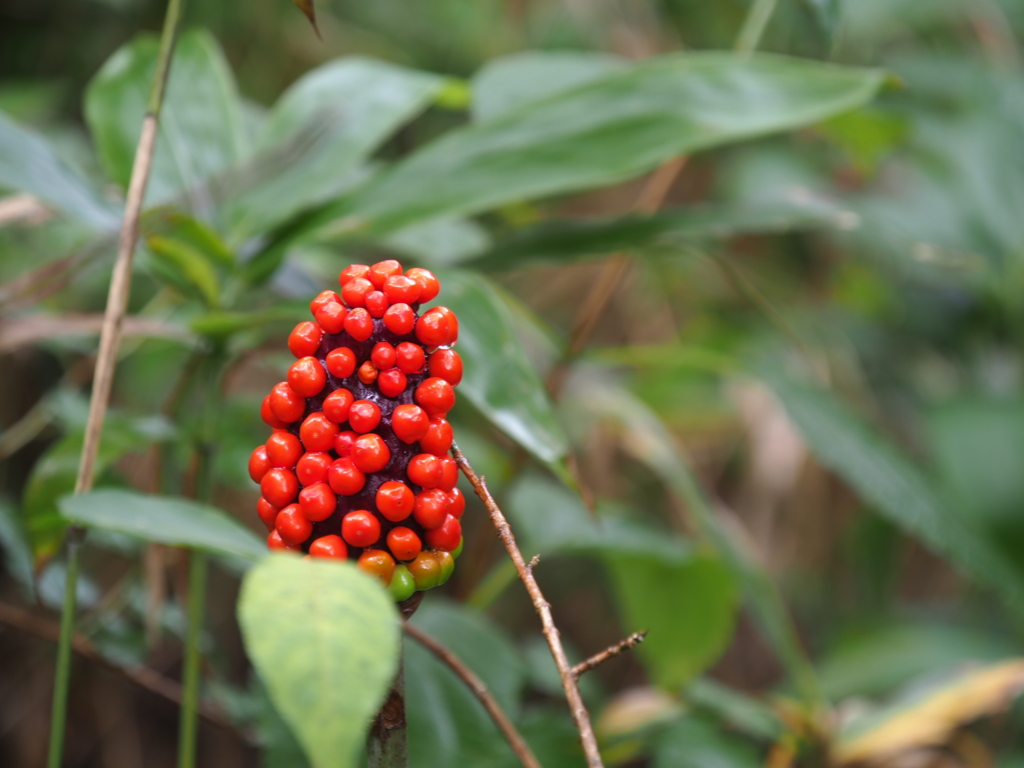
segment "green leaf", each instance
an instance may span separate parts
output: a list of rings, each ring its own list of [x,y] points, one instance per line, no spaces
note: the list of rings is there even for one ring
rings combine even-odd
[[[470,220],[451,218],[438,218],[411,225],[389,235],[383,242],[385,246],[401,255],[409,256],[433,268],[451,266],[470,260],[487,250],[491,244],[487,230]]]
[[[352,57],[331,61],[306,74],[286,91],[274,105],[257,139],[256,154],[247,169],[256,176],[250,180],[243,166],[235,183],[244,182],[227,213],[234,240],[271,229],[301,210],[337,196],[363,179],[365,172],[357,169],[394,131],[424,109],[440,91],[446,81],[440,76],[366,58]]]
[[[213,265],[204,253],[183,241],[161,236],[152,236],[146,240],[146,245],[151,253],[158,272],[169,282],[188,294],[196,292],[208,307],[215,308],[220,304],[220,287],[218,278]]]
[[[497,289],[485,278],[460,270],[438,271],[443,288],[441,300],[459,316],[460,332],[458,346],[464,365],[464,377],[457,394],[463,395],[489,420],[562,478],[569,478],[563,462],[567,451],[567,439],[558,421],[541,379],[527,359],[515,334],[512,314]]]
[[[786,727],[772,708],[767,704],[748,695],[725,686],[707,677],[697,677],[687,685],[683,693],[686,702],[694,708],[714,716],[716,720],[747,734],[763,740],[774,742],[786,731]]]
[[[121,533],[156,543],[190,548],[250,561],[258,561],[267,555],[265,543],[249,529],[219,509],[178,497],[165,497],[118,489],[98,489],[85,494],[64,496],[58,503],[62,515],[68,520],[85,525]]]
[[[648,630],[647,640],[637,649],[647,664],[656,683],[670,690],[676,689],[715,661],[731,639],[738,608],[738,594],[728,566],[715,554],[705,553],[678,564],[669,564],[648,556],[618,554],[606,555],[624,627]]]
[[[445,768],[457,765],[493,765],[511,751],[486,711],[462,681],[444,664],[413,640],[407,639],[405,645],[406,671],[406,703],[412,768]],[[505,713],[514,720],[518,717],[521,696],[526,682],[526,667],[508,637],[482,614],[450,602],[430,600],[424,603],[413,618],[414,624],[449,648],[484,681]]]
[[[702,206],[667,211],[647,217],[635,215],[612,218],[566,219],[539,225],[517,233],[492,249],[464,263],[478,269],[510,269],[535,261],[563,262],[584,257],[598,257],[619,251],[698,240],[826,227],[846,228],[856,222],[856,215],[824,200],[806,198],[754,206]]]
[[[326,210],[321,221],[342,216],[324,235],[363,226],[375,230],[393,229],[439,215],[470,215],[512,202],[599,187],[634,177],[676,156],[753,137],[807,125],[858,106],[871,98],[884,80],[880,71],[840,67],[816,62],[765,55],[743,57],[720,53],[697,53],[651,59],[549,99],[530,104],[502,118],[454,130],[405,159],[336,206]]]
[[[225,170],[243,157],[247,145],[238,93],[230,70],[216,41],[204,30],[182,34],[176,46],[160,120],[159,133],[146,197],[147,205],[168,201],[192,190],[215,174]],[[147,105],[159,44],[154,35],[141,35],[114,53],[89,84],[85,97],[85,116],[107,173],[122,187],[127,187]]]
[[[945,505],[933,490],[929,478],[831,393],[795,380],[769,365],[761,365],[757,372],[777,395],[819,462],[845,481],[866,503],[938,554],[949,559],[967,574],[992,587],[1012,603],[1019,605],[1024,599],[1024,576],[1002,551],[960,515]]]
[[[392,600],[378,582],[349,562],[328,562],[282,554],[268,556],[245,576],[239,601],[239,621],[247,650],[278,711],[293,730],[315,768],[353,768],[372,715],[378,710],[396,674],[400,649],[399,618]]]
[[[474,121],[481,122],[495,119],[514,112],[527,104],[545,99],[580,86],[626,68],[629,64],[627,59],[609,54],[574,51],[527,51],[506,56],[490,61],[475,74],[471,83],[473,93],[472,114]]]
[[[116,212],[103,203],[96,190],[76,172],[61,160],[46,139],[37,133],[16,123],[0,111],[0,189],[33,194],[43,203],[75,218],[84,224],[99,230],[117,229],[119,218]]]
[[[722,732],[714,725],[703,719],[688,717],[669,728],[657,742],[652,768],[760,768],[764,763],[752,745]]]
[[[2,551],[4,564],[8,572],[19,584],[29,599],[33,599],[34,588],[32,548],[24,524],[16,507],[6,498],[0,496],[0,551]]]

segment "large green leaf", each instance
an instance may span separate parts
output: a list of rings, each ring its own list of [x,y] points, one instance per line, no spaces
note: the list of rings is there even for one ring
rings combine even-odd
[[[370,722],[389,689],[397,669],[400,649],[399,618],[392,599],[377,581],[349,562],[329,562],[283,554],[269,556],[247,574],[242,586],[238,610],[245,646],[275,705],[304,748],[314,768],[350,768],[354,765]]]
[[[120,489],[99,489],[85,494],[65,496],[58,502],[61,513],[67,519],[87,526],[100,528],[167,545],[187,547],[257,562],[266,555],[266,544],[242,524],[218,509],[182,498],[158,496]]]
[[[626,627],[648,630],[647,638],[638,650],[650,669],[654,682],[670,690],[676,689],[715,661],[730,641],[737,614],[738,596],[734,580],[727,565],[717,556],[707,552],[682,563],[670,564],[649,556],[617,554],[606,556],[614,585],[618,605]]]
[[[148,203],[169,201],[192,189],[243,158],[247,145],[238,93],[230,70],[216,41],[205,31],[192,31],[181,36],[176,47],[160,119],[159,134],[146,196]],[[85,98],[85,115],[107,173],[123,187],[127,187],[147,105],[159,44],[156,36],[142,35],[115,52],[89,84]]]
[[[964,517],[946,505],[932,489],[932,482],[913,464],[831,393],[798,381],[765,364],[758,373],[777,395],[818,460],[846,482],[861,498],[894,523],[970,575],[1000,592],[1006,598],[1018,606],[1024,599],[1024,576],[998,547]]]
[[[61,160],[44,137],[33,131],[16,123],[0,111],[0,189],[15,192],[25,192],[33,194],[46,204],[96,229],[107,230],[116,228],[119,220],[117,214],[101,201],[97,193],[82,177]]]
[[[512,113],[527,104],[547,98],[590,82],[627,67],[629,63],[626,59],[608,54],[574,51],[526,51],[498,58],[489,62],[476,73],[472,80],[472,117],[477,122],[490,120]]]
[[[466,396],[483,415],[561,477],[568,477],[563,463],[567,452],[566,439],[540,377],[530,364],[516,337],[511,313],[497,289],[486,279],[465,271],[451,270],[437,273],[444,287],[440,299],[458,315],[460,328],[458,345],[464,364],[464,377],[457,394]]]
[[[490,209],[514,201],[571,192],[610,184],[642,173],[675,156],[765,134],[806,125],[853,108],[871,99],[884,79],[881,72],[768,55],[744,57],[721,53],[680,54],[652,59],[495,119],[453,131],[404,160],[322,215],[324,220],[341,217],[325,234],[361,226],[379,230],[395,228],[438,215],[465,215]]]
[[[302,209],[335,197],[363,178],[353,170],[401,125],[425,108],[444,86],[445,80],[439,76],[365,58],[355,57],[334,60],[306,74],[286,91],[274,105],[257,139],[255,158],[228,184],[244,185],[230,204],[229,218],[233,238],[237,240],[257,232],[267,231]]]
[[[713,724],[703,719],[688,717],[669,728],[658,740],[653,761],[654,768],[759,768],[764,762],[752,745],[722,732]]]
[[[490,717],[466,685],[428,651],[411,639],[406,641],[406,703],[409,728],[410,764],[413,768],[443,768],[456,765],[493,765],[511,751]],[[505,713],[514,720],[518,717],[521,696],[526,682],[526,667],[509,639],[483,615],[455,604],[431,600],[425,602],[413,618],[413,623],[448,647],[483,680]]]

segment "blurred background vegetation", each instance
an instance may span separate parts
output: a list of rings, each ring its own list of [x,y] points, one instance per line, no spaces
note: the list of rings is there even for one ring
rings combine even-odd
[[[230,306],[160,260],[159,242],[139,254],[131,312],[162,326],[126,339],[105,437],[102,484],[191,496],[197,444],[216,443],[216,503],[259,531],[245,459],[264,434],[257,403],[287,365],[284,340],[301,307],[345,265],[393,254],[438,269],[461,264],[451,283],[500,304],[539,378],[566,373],[555,423],[568,434],[571,462],[546,462],[494,428],[502,419],[462,399],[453,416],[459,443],[505,505],[526,552],[546,555],[537,572],[576,660],[643,627],[652,631],[645,646],[583,679],[609,765],[663,767],[846,765],[1024,767],[1024,710],[1013,703],[1024,682],[1024,85],[1021,68],[1024,3],[1003,0],[779,0],[759,50],[886,70],[888,86],[866,106],[796,130],[698,152],[681,169],[652,228],[624,218],[645,184],[642,178],[565,197],[507,201],[477,216],[387,237],[291,244],[278,221],[223,246],[242,261],[286,245],[271,279],[241,281]],[[0,600],[0,765],[41,765],[49,716],[54,608],[61,604],[58,499],[72,487],[113,247],[93,229],[27,201],[1,180],[0,295]],[[244,124],[253,131],[282,92],[305,72],[340,56],[360,55],[450,77],[429,109],[400,127],[375,152],[381,162],[400,158],[470,120],[466,81],[494,59],[527,50],[601,52],[635,60],[679,50],[730,49],[750,9],[742,0],[396,0],[323,2],[317,7],[323,42],[285,0],[187,4],[185,28],[210,30],[235,76]],[[178,679],[186,559],[179,551],[99,531],[90,535],[78,628],[94,656],[75,660],[67,766],[172,766],[177,709],[119,672],[143,665]],[[85,89],[114,51],[161,23],[164,4],[144,0],[4,0],[0,6],[0,113],[48,138],[60,158],[114,203],[121,189],[86,126]],[[515,716],[546,767],[580,765],[578,746],[532,612],[478,506],[466,512],[467,547],[451,582],[428,595],[416,620],[463,655]],[[238,575],[230,566],[213,572],[204,649],[211,720],[202,727],[199,765],[303,765],[303,759],[248,668],[234,615]],[[472,698],[418,647],[407,650],[413,766],[512,765],[513,758]],[[566,366],[559,362],[587,294],[620,249],[631,257],[582,352]],[[216,435],[205,434],[198,418],[204,388],[188,375],[213,350],[230,356]],[[189,237],[170,213],[149,233]],[[195,80],[178,97],[200,94],[210,82]]]

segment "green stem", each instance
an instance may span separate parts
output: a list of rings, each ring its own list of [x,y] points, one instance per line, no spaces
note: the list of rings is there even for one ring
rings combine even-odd
[[[178,759],[178,768],[194,768],[197,736],[201,657],[199,646],[205,602],[205,588],[207,568],[207,559],[204,553],[194,549],[190,554],[187,609],[188,619],[188,629],[185,652],[182,697],[180,716]]]
[[[52,710],[49,748],[47,768],[60,768],[63,752],[71,660],[71,652],[76,610],[77,585],[82,537],[80,529],[69,532],[67,544],[67,566],[64,597],[61,620]]]
[[[735,46],[736,50],[747,53],[754,51],[758,46],[764,32],[777,4],[777,0],[753,0],[752,4],[737,39]]]
[[[394,684],[384,705],[372,724],[367,739],[367,768],[408,768],[408,746],[405,708],[404,660],[401,660]]]

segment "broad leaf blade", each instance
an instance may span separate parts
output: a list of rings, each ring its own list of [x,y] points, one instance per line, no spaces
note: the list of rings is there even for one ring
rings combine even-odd
[[[247,144],[237,89],[230,70],[216,41],[207,32],[197,31],[182,35],[176,46],[160,121],[159,134],[146,196],[147,203],[168,201],[195,188],[214,174],[222,171],[242,158]],[[153,36],[144,34],[114,53],[91,82],[85,95],[85,114],[105,168],[110,176],[123,187],[127,187],[146,108],[158,49],[158,40]]]
[[[293,730],[315,768],[353,768],[371,718],[381,704],[397,670],[399,651],[399,618],[393,602],[377,581],[350,563],[305,559],[287,555],[271,555],[246,575],[239,602],[239,620],[248,653],[263,680],[278,711]]]
[[[331,216],[344,217],[324,234],[364,226],[383,231],[441,215],[469,215],[515,201],[572,192],[611,184],[642,173],[675,156],[804,125],[847,111],[871,99],[883,81],[882,72],[765,55],[743,58],[728,53],[679,54],[653,59],[494,120],[453,131],[404,160],[335,207],[322,213],[324,222]]]
[[[466,396],[480,412],[499,428],[563,478],[567,476],[563,463],[567,452],[567,440],[540,378],[526,357],[515,335],[513,317],[499,293],[486,279],[465,271],[450,270],[437,273],[444,287],[440,300],[459,316],[460,332],[458,347],[464,363],[464,377],[457,394]]]
[[[97,193],[89,184],[59,158],[45,138],[33,131],[16,123],[0,111],[0,189],[25,192],[35,195],[45,204],[80,221],[97,230],[116,229],[119,221],[117,214],[102,202]]]
[[[266,555],[266,545],[245,526],[218,509],[181,498],[157,496],[119,489],[99,489],[86,494],[63,497],[59,502],[60,513],[69,520],[85,525],[118,532],[153,542],[196,549],[256,562]]]

